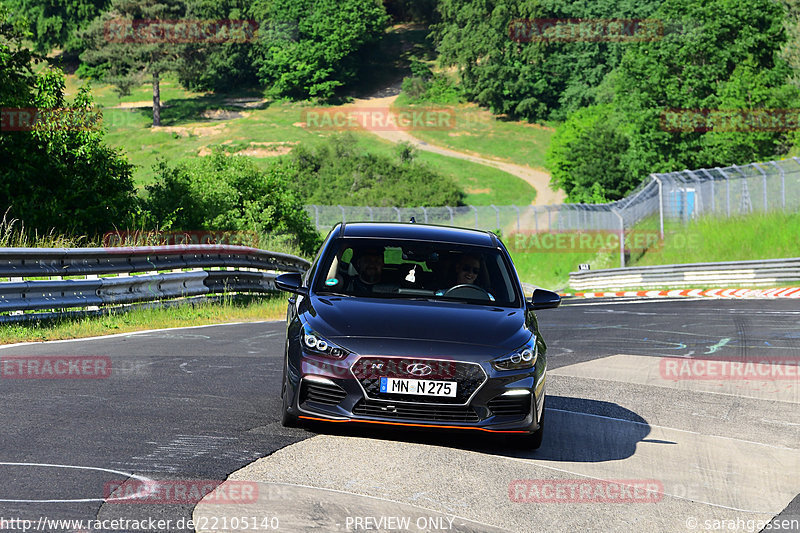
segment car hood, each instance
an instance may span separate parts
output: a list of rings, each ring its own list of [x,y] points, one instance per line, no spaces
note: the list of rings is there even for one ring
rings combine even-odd
[[[396,350],[408,356],[410,350],[419,353],[443,353],[453,350],[459,353],[470,351],[469,345],[484,353],[490,352],[499,355],[518,348],[529,339],[531,333],[525,326],[525,313],[523,309],[505,308],[456,302],[312,296],[304,315],[304,321],[320,335],[359,353],[375,353],[376,348],[388,355]]]

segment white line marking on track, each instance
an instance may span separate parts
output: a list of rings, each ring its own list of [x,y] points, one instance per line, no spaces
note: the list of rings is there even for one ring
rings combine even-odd
[[[192,329],[209,327],[226,326],[246,324],[259,324],[275,322],[284,322],[284,320],[265,320],[263,321],[253,321],[212,324],[193,326],[189,326],[173,328],[165,328],[149,330],[145,330],[83,338],[54,340],[50,341],[33,341],[10,344],[0,345],[0,349],[31,345],[62,343],[108,339],[131,336],[148,333],[187,329]]]
[[[0,462],[0,466],[26,466],[69,469],[84,470],[89,470],[112,473],[136,479],[143,482],[145,487],[151,486],[157,482],[149,478],[131,473],[99,467],[68,465],[51,464],[47,463],[28,463],[6,462]],[[0,502],[9,503],[71,503],[94,502],[105,502],[106,498],[85,498],[81,499],[0,499]],[[115,502],[132,498],[142,497],[142,494],[137,493],[128,496],[115,498]],[[145,490],[144,497],[151,491]]]

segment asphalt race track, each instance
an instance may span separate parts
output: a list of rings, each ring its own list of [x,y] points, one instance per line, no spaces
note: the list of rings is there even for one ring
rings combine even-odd
[[[279,426],[279,396],[284,338],[283,322],[237,324],[138,333],[96,339],[0,347],[0,357],[97,356],[110,359],[110,376],[94,379],[0,379],[2,426],[0,433],[0,530],[41,531],[193,531],[181,525],[194,518],[198,531],[677,531],[761,531],[770,520],[767,531],[800,531],[800,311],[795,300],[572,300],[537,315],[548,346],[547,423],[543,448],[533,453],[501,438],[469,432],[425,433],[364,429],[339,423],[289,430]],[[188,486],[201,481],[218,483],[231,477],[200,503],[109,501],[109,489],[126,480]],[[257,497],[238,503],[214,501],[214,496],[238,485],[257,489]],[[730,377],[732,363],[756,359],[769,376]],[[106,521],[106,529],[48,522],[58,519]],[[140,521],[170,520],[170,528],[121,528]]]

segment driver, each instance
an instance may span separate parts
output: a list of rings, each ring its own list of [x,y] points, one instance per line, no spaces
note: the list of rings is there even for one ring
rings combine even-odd
[[[455,285],[468,284],[475,285],[481,273],[481,263],[479,258],[473,255],[466,254],[461,256],[455,264]]]
[[[358,275],[351,280],[347,289],[352,293],[359,294],[368,294],[372,293],[374,286],[382,282],[384,262],[384,253],[383,249],[377,248],[367,248],[357,252],[354,263]]]

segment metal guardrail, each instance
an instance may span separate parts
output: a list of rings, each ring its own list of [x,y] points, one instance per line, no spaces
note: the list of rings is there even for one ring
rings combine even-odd
[[[574,290],[581,291],[605,289],[650,288],[660,287],[675,288],[687,288],[740,285],[764,286],[781,284],[793,281],[800,281],[800,258],[748,261],[682,264],[620,268],[574,272],[570,273],[570,285]]]
[[[275,290],[274,279],[278,272],[303,272],[311,266],[308,261],[292,255],[241,246],[217,245],[173,246],[112,248],[0,248],[0,279],[8,279],[0,282],[0,312],[17,312],[11,315],[0,316],[2,322],[14,321],[19,317],[30,318],[30,314],[22,315],[17,313],[24,311],[56,310],[74,308],[96,308],[142,302],[150,302],[232,292],[267,292]],[[63,279],[75,276],[81,279]]]

